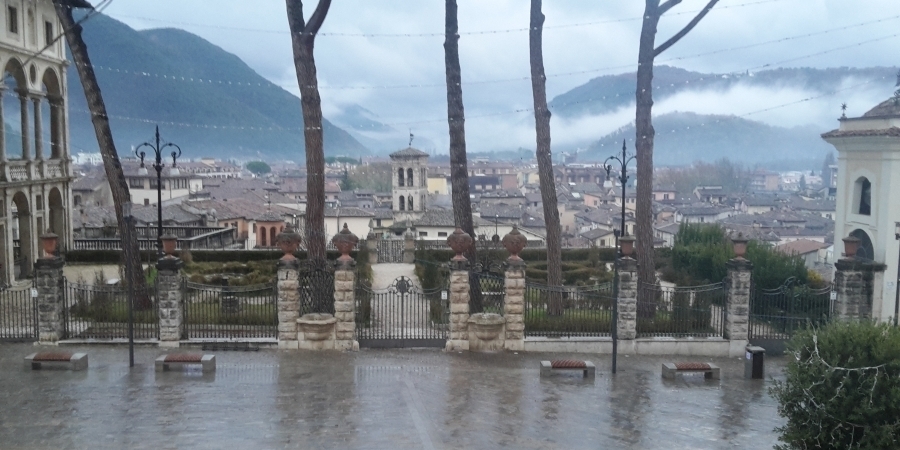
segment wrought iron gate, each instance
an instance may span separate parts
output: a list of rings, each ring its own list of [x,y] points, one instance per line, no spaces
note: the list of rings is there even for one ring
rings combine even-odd
[[[750,302],[749,339],[752,344],[762,346],[770,353],[780,354],[784,351],[786,341],[790,339],[797,330],[812,325],[825,323],[830,319],[832,312],[832,303],[831,299],[832,285],[816,289],[796,284],[796,279],[791,277],[783,285],[773,289],[752,289]]]
[[[0,341],[33,341],[38,339],[38,326],[37,303],[36,298],[32,295],[33,283],[21,286],[9,287],[0,287]]]
[[[435,347],[444,348],[449,330],[449,291],[443,288],[426,291],[414,284],[410,278],[400,276],[385,290],[374,290],[363,282],[357,282],[356,291],[356,324],[358,341],[361,347],[380,348]]]
[[[400,239],[380,239],[377,246],[378,263],[403,263],[403,258],[405,245],[405,241]]]
[[[188,339],[228,339],[277,338],[277,288],[275,282],[250,286],[220,286],[206,285],[185,281],[183,290],[184,294],[184,337]]]

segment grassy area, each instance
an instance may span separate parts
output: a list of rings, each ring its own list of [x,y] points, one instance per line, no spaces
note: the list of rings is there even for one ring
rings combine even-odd
[[[104,301],[100,299],[96,298],[91,303],[83,302],[78,302],[69,309],[70,317],[76,319],[90,320],[96,322],[117,322],[121,323],[128,322],[128,303],[124,300]],[[134,323],[154,324],[158,322],[158,317],[156,307],[146,310],[134,310]]]
[[[185,319],[186,323],[194,323],[226,325],[277,325],[277,310],[274,304],[255,305],[251,304],[242,304],[239,311],[234,313],[225,312],[218,303],[208,302],[186,304]]]
[[[526,332],[554,332],[577,333],[609,333],[612,320],[612,310],[584,310],[570,309],[564,310],[561,316],[549,316],[546,310],[540,309],[527,310],[524,319]]]

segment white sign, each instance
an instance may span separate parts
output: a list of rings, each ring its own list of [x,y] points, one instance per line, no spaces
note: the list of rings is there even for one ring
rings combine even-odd
[[[836,301],[837,296],[836,292],[832,291],[830,294],[830,300],[834,301],[835,299]]]
[[[36,298],[38,297],[38,293],[37,289],[33,288],[31,290],[31,294],[32,298]]]
[[[747,360],[751,360],[752,359],[752,355],[750,351],[746,352],[746,358]]]
[[[448,292],[446,291],[441,291],[441,299],[443,300],[447,300],[448,298]]]

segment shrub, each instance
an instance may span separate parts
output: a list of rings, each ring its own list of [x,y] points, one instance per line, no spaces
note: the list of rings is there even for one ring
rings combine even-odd
[[[779,403],[779,414],[788,420],[786,425],[777,429],[784,444],[777,447],[784,450],[813,448],[829,449],[865,448],[870,449],[895,449],[900,447],[900,347],[900,329],[883,324],[878,325],[867,322],[833,322],[821,328],[811,328],[797,332],[787,347],[794,356],[785,368],[785,381],[776,381],[770,392]]]

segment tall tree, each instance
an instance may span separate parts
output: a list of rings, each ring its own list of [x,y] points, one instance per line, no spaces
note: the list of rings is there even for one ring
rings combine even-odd
[[[125,276],[129,284],[136,292],[135,306],[142,309],[150,308],[151,304],[147,288],[146,280],[143,274],[138,243],[133,221],[125,221],[124,204],[131,201],[129,188],[125,179],[113,138],[106,108],[89,55],[87,46],[82,36],[83,29],[80,23],[74,20],[73,11],[76,8],[94,9],[91,4],[83,0],[54,0],[53,4],[63,29],[76,66],[90,112],[107,179],[112,194],[118,227],[123,240],[121,244],[125,258]],[[130,232],[126,232],[126,227],[130,227]]]
[[[469,189],[465,133],[465,115],[462,94],[459,54],[458,9],[456,0],[445,0],[445,40],[444,44],[450,145],[449,151],[451,167],[451,193],[455,224],[471,236],[475,237]],[[473,297],[472,306],[473,312],[481,312],[480,289],[473,289]],[[474,244],[465,255],[471,263],[477,261]],[[477,280],[472,276],[470,284],[475,285]]]
[[[542,51],[542,31],[545,18],[542,12],[542,0],[531,0],[530,23],[530,59],[536,133],[536,155],[546,231],[547,259],[547,283],[551,286],[558,286],[562,285],[560,222],[552,163],[550,124],[551,114],[548,108],[546,93],[546,79]],[[561,298],[552,298],[549,314],[554,315],[562,314]]]
[[[656,283],[655,272],[652,221],[653,153],[655,131],[652,124],[652,109],[653,103],[652,92],[653,70],[655,57],[664,52],[686,35],[703,19],[719,0],[710,0],[702,10],[683,28],[669,39],[657,47],[655,43],[659,20],[667,12],[682,2],[682,0],[667,0],[661,4],[661,0],[645,0],[645,8],[639,46],[636,93],[636,139],[637,183],[635,221],[635,232],[637,256],[640,262],[638,271],[639,286]],[[650,300],[645,296],[651,293],[645,289],[639,289],[639,299],[644,304],[649,304]]]
[[[304,125],[307,177],[306,242],[309,261],[323,266],[326,259],[326,237],[324,221],[325,197],[324,193],[325,177],[325,167],[321,101],[318,87],[314,51],[315,38],[325,19],[332,0],[320,0],[308,22],[304,20],[302,0],[286,0],[286,4],[289,27],[291,32],[294,63],[301,95],[301,103]]]

